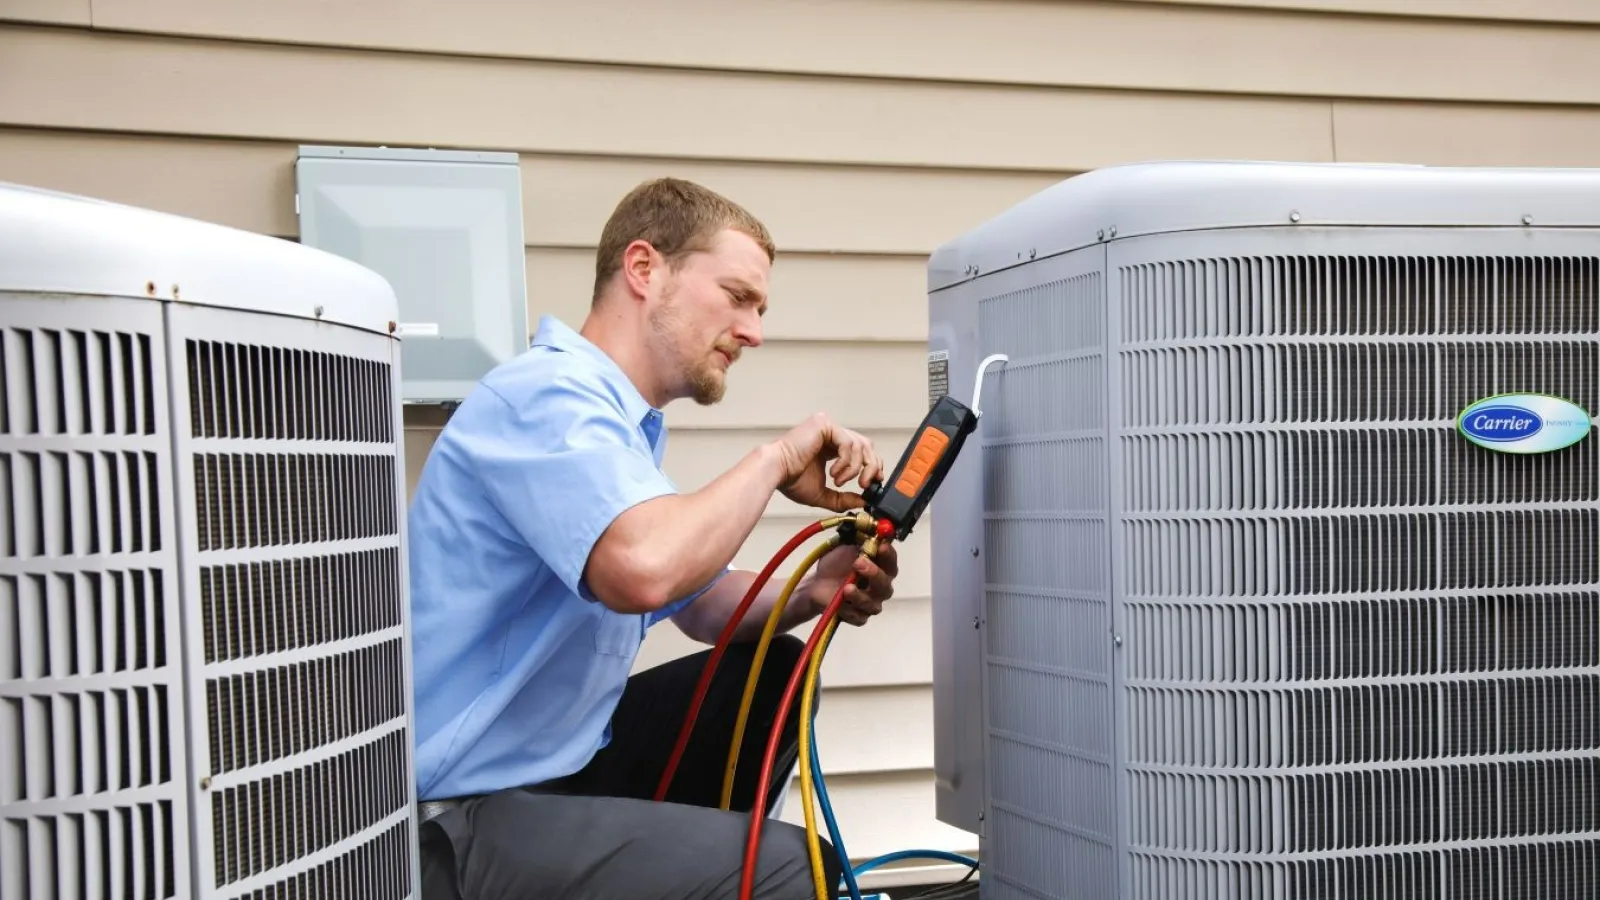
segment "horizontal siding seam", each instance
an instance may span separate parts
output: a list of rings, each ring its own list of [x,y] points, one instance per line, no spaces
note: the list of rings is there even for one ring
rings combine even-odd
[[[127,37],[176,43],[285,48],[312,53],[339,53],[427,60],[491,61],[576,70],[603,69],[623,72],[722,75],[761,79],[880,85],[910,85],[958,90],[968,88],[1063,93],[1129,94],[1170,99],[1233,99],[1288,102],[1361,101],[1380,103],[1423,103],[1443,105],[1530,107],[1561,109],[1600,109],[1600,98],[1592,102],[1545,100],[1534,98],[1497,99],[1476,97],[1419,97],[1413,94],[1369,95],[1328,92],[1289,93],[1282,90],[1210,88],[1192,91],[1177,85],[1158,86],[1105,82],[1051,82],[994,78],[946,78],[938,76],[782,69],[661,63],[618,62],[587,58],[537,57],[427,49],[402,49],[241,37],[212,36],[0,20],[0,30],[28,30]],[[436,144],[437,149],[483,149]],[[915,163],[895,164],[916,169]],[[735,159],[727,157],[693,157],[709,159]]]

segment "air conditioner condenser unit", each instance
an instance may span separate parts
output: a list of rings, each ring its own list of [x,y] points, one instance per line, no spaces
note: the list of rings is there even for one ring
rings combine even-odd
[[[1600,172],[1252,163],[1154,163],[1102,169],[1049,188],[938,249],[929,262],[930,386],[981,408],[981,424],[933,503],[938,815],[982,836],[984,896],[1099,900],[1512,898],[1586,900],[1600,897],[1600,450],[1590,418],[1600,406]],[[1006,357],[974,378],[980,359]]]
[[[385,280],[350,262],[294,243],[89,199],[0,184],[0,900],[356,897],[401,900],[417,893],[400,402],[394,296]]]

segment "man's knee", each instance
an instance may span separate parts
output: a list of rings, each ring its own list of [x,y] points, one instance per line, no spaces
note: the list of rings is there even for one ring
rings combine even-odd
[[[465,900],[502,900],[531,896],[590,896],[626,900],[654,900],[691,895],[726,900],[735,900],[741,878],[749,815],[641,800],[503,792],[469,806],[461,820],[453,823],[469,844],[462,873]],[[811,857],[804,829],[785,821],[764,821],[754,881],[754,896],[760,900],[810,900],[815,894]],[[819,834],[818,849],[829,891],[837,886],[842,875],[833,845]]]
[[[764,878],[775,876],[770,897],[793,897],[803,900],[814,897],[814,873],[806,833],[803,827],[780,821],[769,821],[763,829],[762,844],[762,862],[758,867],[758,874]],[[826,836],[818,834],[818,848],[824,872],[824,882],[831,894],[843,877],[836,851]]]
[[[805,651],[805,641],[792,634],[776,635],[770,645],[762,666],[760,681],[769,693],[771,703],[775,704],[790,680]],[[802,672],[796,693],[791,703],[789,715],[791,719],[798,716],[802,700],[802,693],[805,687],[805,673]],[[823,677],[819,669],[816,685],[817,690],[812,699],[813,707],[820,707],[822,695]]]
[[[791,634],[775,635],[769,646],[763,665],[763,669],[775,675],[781,673],[786,681],[788,676],[799,661],[804,650],[805,642],[798,636]]]

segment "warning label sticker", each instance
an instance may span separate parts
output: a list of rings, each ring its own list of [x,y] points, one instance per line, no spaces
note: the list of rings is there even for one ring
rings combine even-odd
[[[944,350],[929,352],[928,357],[928,393],[929,407],[932,408],[940,398],[949,393],[948,368],[949,352]]]

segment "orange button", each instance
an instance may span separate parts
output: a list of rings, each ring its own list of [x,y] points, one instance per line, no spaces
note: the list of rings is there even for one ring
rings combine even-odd
[[[933,427],[928,427],[923,432],[909,457],[900,477],[895,484],[895,489],[907,497],[914,497],[949,444],[949,436]]]

